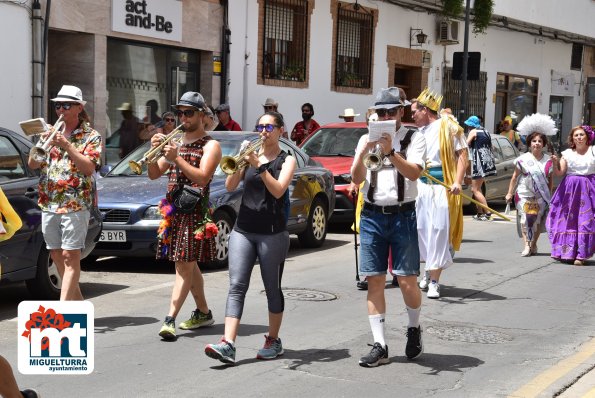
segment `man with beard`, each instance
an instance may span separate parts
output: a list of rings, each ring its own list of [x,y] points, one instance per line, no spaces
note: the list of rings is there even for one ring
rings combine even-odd
[[[309,103],[304,103],[301,108],[302,112],[302,121],[296,123],[291,133],[291,138],[298,146],[313,132],[321,126],[313,119],[314,112],[313,105]]]

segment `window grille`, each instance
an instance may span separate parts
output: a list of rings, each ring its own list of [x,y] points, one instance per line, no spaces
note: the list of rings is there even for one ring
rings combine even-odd
[[[264,41],[262,62],[263,66],[262,70],[263,78],[299,81],[305,81],[306,75],[306,66],[308,23],[308,0],[265,0],[264,5],[265,9],[264,16]]]
[[[337,43],[336,47],[335,70],[335,85],[338,86],[360,88],[371,88],[371,73],[373,38],[373,28],[374,16],[361,7],[357,12],[346,8],[339,3],[338,8],[336,28],[336,37]]]
[[[483,118],[485,114],[487,77],[487,73],[479,71],[479,80],[467,80],[467,107],[468,111],[465,117],[475,115]],[[462,84],[461,80],[454,80],[452,77],[452,68],[445,68],[443,79],[443,87],[442,91],[444,96],[442,103],[442,107],[447,108],[451,108],[454,116],[458,118],[461,110],[461,106]],[[463,124],[464,120],[459,120],[459,124]]]

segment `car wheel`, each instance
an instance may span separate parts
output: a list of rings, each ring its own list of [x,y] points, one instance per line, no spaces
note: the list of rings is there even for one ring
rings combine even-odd
[[[229,250],[228,246],[229,242],[229,237],[232,231],[234,222],[231,216],[226,211],[218,211],[213,214],[213,219],[216,224],[218,229],[218,233],[215,240],[216,242],[216,259],[207,265],[211,268],[222,268],[227,267]]]
[[[306,230],[298,235],[299,242],[305,247],[312,248],[320,247],[325,241],[327,230],[327,221],[328,221],[326,209],[321,199],[317,198],[312,202]]]
[[[57,266],[51,259],[48,250],[43,246],[38,257],[36,276],[35,279],[27,280],[26,283],[28,289],[31,295],[35,298],[50,300],[59,300],[62,280],[59,274]]]

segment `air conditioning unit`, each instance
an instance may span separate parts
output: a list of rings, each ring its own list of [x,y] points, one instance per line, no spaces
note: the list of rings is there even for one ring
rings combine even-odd
[[[458,44],[459,42],[458,38],[459,28],[459,22],[453,21],[444,20],[438,22],[437,31],[437,44],[447,45]]]

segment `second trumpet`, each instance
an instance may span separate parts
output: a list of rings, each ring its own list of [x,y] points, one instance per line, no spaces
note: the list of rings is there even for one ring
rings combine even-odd
[[[134,173],[138,175],[142,174],[142,168],[144,164],[154,163],[163,156],[163,151],[164,147],[170,143],[177,136],[181,137],[183,133],[183,124],[181,124],[175,128],[175,129],[165,136],[164,140],[157,146],[152,148],[147,151],[139,161],[135,161],[133,160],[129,161],[129,166]]]
[[[237,171],[247,166],[247,163],[244,158],[246,154],[253,152],[258,151],[262,145],[263,141],[261,138],[251,143],[247,148],[246,148],[238,154],[234,156],[223,156],[220,162],[220,167],[223,172],[228,175],[234,174]]]

